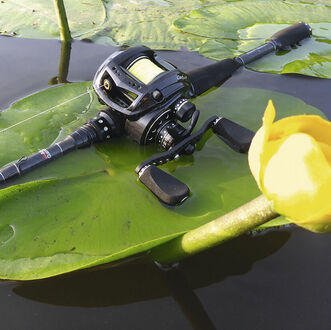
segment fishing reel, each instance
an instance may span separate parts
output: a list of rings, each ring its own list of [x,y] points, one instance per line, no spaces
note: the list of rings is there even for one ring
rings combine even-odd
[[[119,134],[126,134],[133,140],[141,145],[153,143],[161,146],[166,152],[154,156],[137,166],[136,171],[141,182],[148,188],[163,202],[170,205],[175,205],[184,201],[190,194],[189,188],[183,183],[157,167],[170,161],[184,154],[192,154],[195,149],[195,145],[209,128],[233,149],[240,152],[247,152],[251,140],[254,133],[226,119],[215,116],[209,119],[196,134],[191,134],[197,123],[199,116],[199,111],[188,99],[194,97],[195,93],[191,78],[171,64],[165,61],[149,48],[141,46],[113,54],[101,65],[94,78],[93,86],[101,102],[109,107],[88,123],[96,129],[100,123],[104,123],[105,114],[111,118],[110,126],[117,126]],[[100,130],[115,131],[111,127],[105,126]],[[181,125],[188,122],[187,128]],[[106,139],[113,136],[106,135]]]
[[[193,97],[191,85],[187,75],[177,70],[174,66],[160,58],[155,52],[148,48],[142,46],[132,48],[128,50],[114,53],[101,65],[94,78],[93,86],[101,102],[109,107],[108,112],[121,116],[125,123],[124,128],[126,134],[137,143],[143,145],[156,142],[167,149],[190,134],[197,123],[199,112],[187,99]],[[178,121],[183,123],[190,121],[187,129],[180,125]]]
[[[236,152],[246,153],[255,133],[223,117],[213,116],[203,123],[200,129],[193,133],[199,117],[199,112],[189,100],[224,82],[240,67],[272,52],[283,49],[311,36],[311,27],[305,23],[298,23],[276,33],[264,44],[248,52],[231,59],[226,59],[185,73],[161,58],[152,50],[143,46],[113,53],[98,69],[93,82],[94,89],[100,100],[107,107],[81,127],[61,141],[28,157],[24,157],[0,169],[0,183],[6,182],[10,179],[20,176],[36,167],[47,163],[73,150],[89,146],[95,143],[109,140],[116,137],[126,135],[139,144],[144,145],[153,143],[162,147],[164,152],[153,156],[137,166],[136,171],[141,182],[165,204],[174,205],[182,203],[189,195],[190,191],[187,185],[157,167],[175,159],[184,154],[192,154],[195,150],[195,146],[209,129]]]

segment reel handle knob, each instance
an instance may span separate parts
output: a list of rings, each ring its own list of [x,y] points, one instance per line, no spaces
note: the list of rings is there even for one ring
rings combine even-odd
[[[159,168],[153,165],[150,165],[141,170],[139,174],[139,178],[142,183],[161,201],[168,205],[173,206],[177,205],[184,201],[189,195],[190,191],[187,185],[165,172]]]
[[[249,149],[252,140],[255,134],[254,132],[232,121],[225,118],[220,118],[213,127],[212,129],[215,135],[216,135],[235,151],[242,153],[247,153]]]

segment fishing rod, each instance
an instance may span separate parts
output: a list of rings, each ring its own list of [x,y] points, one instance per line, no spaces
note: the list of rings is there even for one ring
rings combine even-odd
[[[209,129],[236,152],[244,153],[248,151],[254,132],[220,116],[212,116],[196,132],[192,134],[199,117],[199,110],[188,100],[200,95],[215,86],[219,86],[233,74],[238,68],[254,61],[269,53],[285,49],[312,35],[311,27],[305,23],[297,23],[276,33],[264,44],[235,58],[227,59],[184,73],[160,57],[152,50],[144,46],[135,47],[114,53],[105,60],[96,73],[93,82],[94,90],[102,104],[108,106],[63,140],[30,156],[22,158],[0,169],[0,184],[20,176],[33,169],[76,149],[87,147],[95,143],[107,141],[120,136],[127,135],[134,141],[141,145],[154,143],[161,146],[165,151],[149,158],[135,168],[141,182],[163,203],[174,206],[183,202],[190,194],[189,186],[157,167],[183,155],[193,154],[195,146]],[[180,123],[188,123],[185,127]]]

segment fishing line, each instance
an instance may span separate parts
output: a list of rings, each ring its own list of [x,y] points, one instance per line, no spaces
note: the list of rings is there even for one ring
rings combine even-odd
[[[129,71],[137,76],[142,81],[146,83],[150,82],[156,76],[165,71],[157,66],[152,62],[145,57],[139,58],[139,59],[130,65]],[[61,103],[43,111],[37,114],[27,118],[8,127],[0,130],[0,134],[22,124],[28,121],[44,114],[79,98],[90,93],[92,91],[88,89],[88,91],[77,96],[71,99],[65,101]],[[104,85],[102,85],[97,88],[98,90],[104,87]]]
[[[83,96],[91,93],[93,91],[91,90],[87,90],[87,91],[71,99],[65,101],[52,107],[45,110],[39,113],[27,118],[8,127],[1,130],[0,129],[0,133],[2,133],[15,127],[30,120],[42,115],[55,109],[66,104],[75,100]],[[99,89],[103,87],[104,86],[101,86],[96,89]]]
[[[127,68],[127,69],[130,73],[141,81],[145,84],[149,84],[156,76],[166,71],[162,69],[162,68],[154,63],[148,58],[144,56],[142,56],[137,59],[130,64]]]

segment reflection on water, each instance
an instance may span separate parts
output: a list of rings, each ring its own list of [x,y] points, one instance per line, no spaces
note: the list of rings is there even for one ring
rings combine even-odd
[[[246,273],[250,271],[256,261],[269,256],[281,248],[290,238],[290,232],[270,232],[263,235],[253,237],[245,235],[201,254],[184,261],[177,267],[161,269],[145,257],[113,268],[100,270],[95,269],[83,271],[55,278],[18,284],[13,290],[18,295],[33,300],[54,305],[86,307],[96,307],[131,304],[135,302],[155,299],[170,295],[174,298],[194,329],[214,329],[213,324],[198,297],[194,294],[193,290],[199,287],[209,286],[215,282],[221,282],[227,277]]]
[[[143,258],[114,267],[109,264],[110,269],[91,269],[48,279],[17,284],[14,289],[15,293],[26,298],[55,305],[89,307],[96,307],[116,305],[123,305],[140,301],[155,299],[171,294],[164,284],[164,276],[158,267],[147,258]],[[191,289],[208,286],[216,282],[220,282],[229,276],[244,274],[251,270],[255,262],[271,255],[280,249],[290,239],[290,232],[282,231],[275,231],[254,237],[245,235],[215,248],[186,260],[181,263],[180,270],[185,275],[189,274],[188,282]]]
[[[61,51],[59,67],[59,71],[58,75],[50,79],[49,84],[52,85],[63,83],[67,83],[69,82],[67,79],[69,71],[69,67],[71,51],[71,42],[61,41]]]

